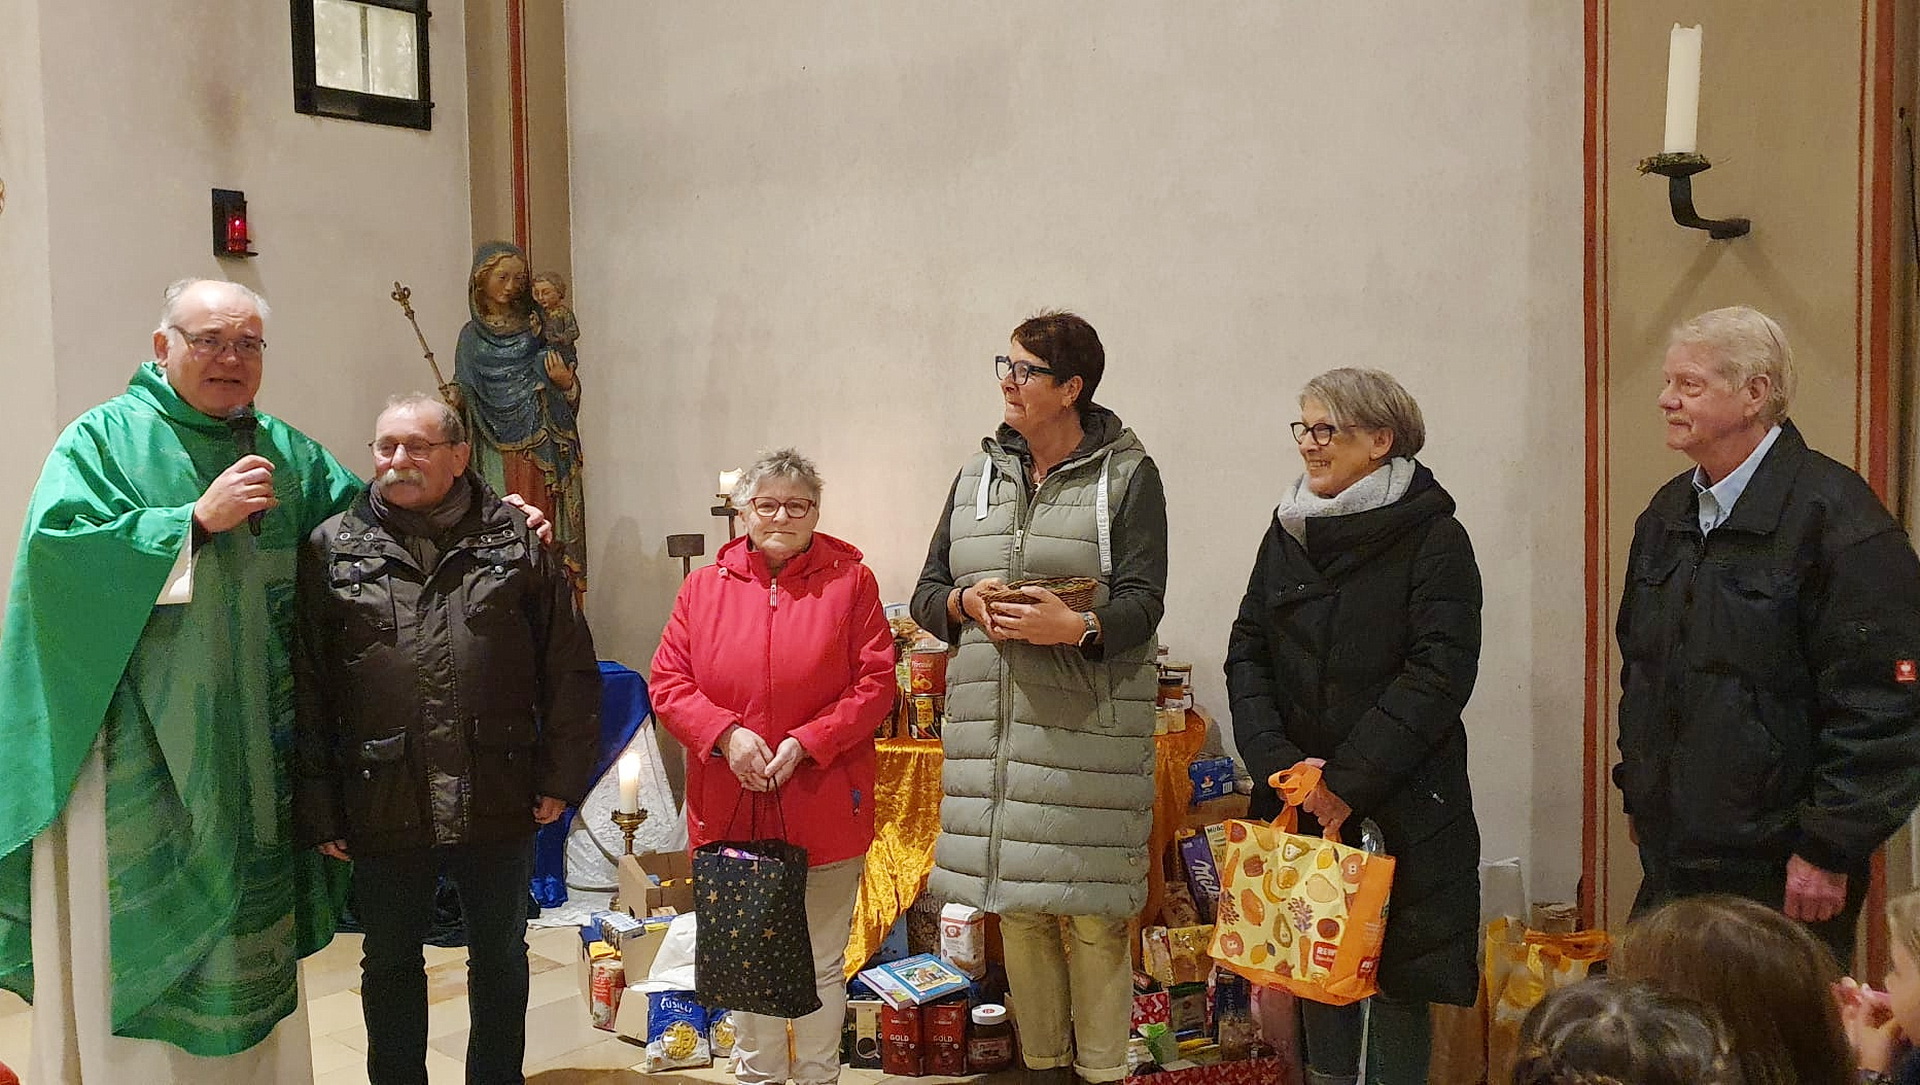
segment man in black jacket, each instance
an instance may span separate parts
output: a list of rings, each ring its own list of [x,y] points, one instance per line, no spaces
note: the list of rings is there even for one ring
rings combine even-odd
[[[1736,307],[1707,312],[1676,328],[1669,341],[1659,406],[1666,419],[1666,443],[1697,465],[1661,488],[1636,523],[1616,630],[1623,660],[1616,784],[1620,787],[1645,871],[1635,914],[1681,896],[1724,891],[1762,901],[1806,923],[1848,964],[1872,854],[1912,812],[1920,794],[1920,565],[1904,532],[1857,473],[1808,447],[1787,415],[1794,377],[1784,334],[1773,320],[1752,308]]]
[[[458,416],[440,401],[416,394],[392,401],[375,426],[375,481],[351,508],[315,529],[299,554],[300,623],[295,663],[297,753],[294,814],[301,842],[352,863],[356,905],[365,930],[362,998],[368,1037],[368,1078],[374,1085],[425,1080],[427,1002],[421,945],[431,919],[437,878],[443,873],[458,891],[470,938],[469,983],[472,1023],[466,1062],[469,1083],[521,1083],[529,976],[524,937],[534,826],[551,822],[587,792],[598,732],[599,674],[590,634],[557,558],[542,548],[523,514],[498,500],[469,467],[471,451]]]

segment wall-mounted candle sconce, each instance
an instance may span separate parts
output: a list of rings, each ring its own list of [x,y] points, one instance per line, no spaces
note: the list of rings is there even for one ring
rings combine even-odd
[[[690,574],[690,564],[691,558],[704,555],[704,534],[683,533],[667,535],[665,539],[669,557],[678,557],[683,563],[683,580]]]
[[[1686,228],[1706,230],[1713,239],[1729,239],[1747,234],[1752,226],[1748,218],[1705,219],[1694,209],[1690,178],[1710,168],[1710,162],[1697,151],[1699,102],[1703,30],[1700,26],[1684,27],[1677,24],[1671,29],[1664,141],[1663,153],[1641,160],[1638,172],[1659,174],[1668,178],[1671,211],[1676,223]]]
[[[212,241],[214,254],[218,257],[251,257],[259,254],[250,249],[251,239],[246,201],[243,191],[211,189],[212,227]]]
[[[718,503],[710,508],[710,514],[714,516],[725,516],[727,520],[729,540],[737,536],[735,521],[740,511],[732,504],[731,493],[743,473],[737,469],[720,473],[717,482],[718,492],[716,496]]]

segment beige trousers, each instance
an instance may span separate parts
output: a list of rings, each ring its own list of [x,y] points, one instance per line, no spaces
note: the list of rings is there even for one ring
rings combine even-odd
[[[1064,916],[1042,913],[1003,913],[999,919],[1011,998],[1026,1067],[1036,1070],[1072,1066],[1081,1078],[1098,1084],[1126,1078],[1132,991],[1128,919],[1100,916]],[[1063,947],[1062,926],[1072,953]]]
[[[791,1020],[792,1044],[790,1057],[788,1034],[789,1019],[742,1013],[732,1014],[736,1029],[734,1074],[741,1085],[781,1085],[789,1080],[801,1085],[825,1085],[837,1081],[841,1067],[840,1048],[846,1010],[845,953],[866,858],[861,856],[809,869],[806,906],[820,1008],[803,1017]]]

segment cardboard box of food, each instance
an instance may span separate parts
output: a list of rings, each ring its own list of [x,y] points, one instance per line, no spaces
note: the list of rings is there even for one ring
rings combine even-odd
[[[693,893],[691,858],[686,852],[668,852],[637,856],[623,855],[617,865],[620,905],[635,917],[646,917],[668,907],[678,914],[694,911],[696,904]]]

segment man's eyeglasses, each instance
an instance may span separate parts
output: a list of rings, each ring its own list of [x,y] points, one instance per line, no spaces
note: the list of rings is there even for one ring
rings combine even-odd
[[[791,499],[783,501],[766,497],[749,499],[748,506],[761,517],[772,518],[784,509],[790,519],[799,519],[808,516],[816,506],[816,502],[809,499]]]
[[[232,340],[224,340],[217,335],[190,333],[176,325],[168,326],[180,335],[195,356],[207,359],[217,358],[230,349],[242,360],[254,360],[261,357],[266,346],[264,338],[244,337]]]
[[[1326,447],[1338,432],[1344,429],[1367,428],[1353,426],[1343,427],[1324,422],[1315,424],[1310,426],[1302,421],[1294,421],[1290,427],[1297,444],[1311,435],[1313,445],[1320,447]]]
[[[428,456],[436,449],[450,446],[456,443],[451,441],[428,441],[416,442],[387,439],[377,439],[368,443],[370,447],[379,457],[391,459],[401,450],[405,449],[411,458],[419,459]]]
[[[1025,385],[1033,374],[1056,376],[1058,372],[1051,368],[1032,364],[1024,361],[1015,362],[1007,356],[996,356],[995,361],[997,377],[1004,381],[1010,374],[1017,385]]]

